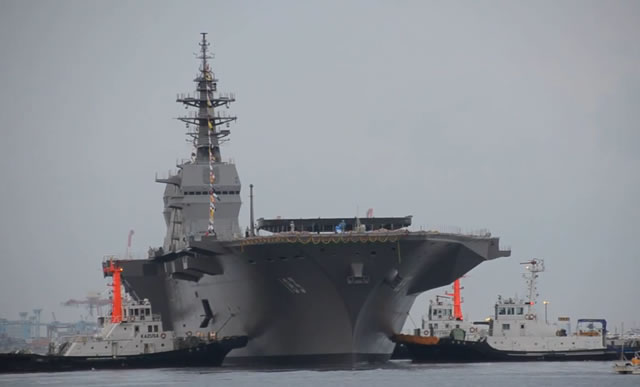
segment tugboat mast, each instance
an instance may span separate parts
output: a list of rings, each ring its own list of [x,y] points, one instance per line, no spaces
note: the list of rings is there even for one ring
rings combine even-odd
[[[123,269],[115,264],[111,258],[107,264],[103,264],[103,271],[105,276],[112,276],[112,302],[111,323],[118,323],[122,322],[122,306],[121,283],[121,273]]]
[[[534,306],[537,300],[537,288],[536,284],[539,272],[543,272],[545,268],[544,267],[544,261],[541,259],[533,259],[530,261],[520,263],[526,265],[524,269],[528,272],[523,274],[527,287],[528,299],[526,303],[528,305],[528,309],[527,314],[536,316]]]
[[[445,295],[453,297],[453,302],[454,306],[453,315],[455,319],[459,321],[463,321],[463,315],[461,309],[461,305],[462,301],[461,294],[460,277],[454,281],[453,288],[453,293],[446,292]]]

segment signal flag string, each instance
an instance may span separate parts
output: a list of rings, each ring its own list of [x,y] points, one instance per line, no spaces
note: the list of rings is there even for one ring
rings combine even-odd
[[[214,188],[215,176],[213,166],[215,159],[212,149],[212,135],[215,127],[209,115],[209,110],[212,106],[209,94],[212,90],[207,90],[207,115],[208,131],[209,165],[209,222],[206,235],[212,235],[215,233],[213,225],[214,225],[215,201]],[[205,81],[211,82],[213,78],[208,68],[204,68]]]

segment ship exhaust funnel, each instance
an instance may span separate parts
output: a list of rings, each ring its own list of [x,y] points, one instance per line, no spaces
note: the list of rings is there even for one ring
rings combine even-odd
[[[255,236],[255,230],[254,211],[254,203],[253,188],[253,184],[250,184],[250,234],[251,236]]]

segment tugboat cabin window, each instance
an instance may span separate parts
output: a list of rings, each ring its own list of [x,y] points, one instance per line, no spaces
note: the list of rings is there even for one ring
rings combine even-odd
[[[139,309],[135,308],[137,309],[134,309],[134,312],[135,316],[139,316]]]
[[[148,316],[150,315],[150,310],[151,309],[147,308],[145,310],[145,315]]]
[[[514,313],[514,309],[513,307],[509,307],[508,309],[507,307],[507,314],[509,315],[513,315]]]
[[[150,325],[146,328],[148,328],[148,333],[151,333],[152,331],[152,326]]]
[[[524,314],[524,308],[522,307],[518,307],[516,310],[518,315],[520,315]]]
[[[134,331],[136,334],[139,333],[139,327],[140,326],[136,325],[135,324]]]
[[[154,332],[158,332],[158,325],[154,325]]]
[[[510,324],[502,324],[502,330],[510,330]]]
[[[506,313],[506,308],[502,307],[500,307],[498,311],[498,314],[501,315],[505,315]]]

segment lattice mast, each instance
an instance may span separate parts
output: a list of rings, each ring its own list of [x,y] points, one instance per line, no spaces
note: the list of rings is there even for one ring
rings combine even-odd
[[[538,294],[537,291],[537,278],[539,277],[538,273],[545,271],[544,260],[540,259],[532,259],[532,260],[525,262],[520,263],[525,266],[526,272],[522,275],[525,280],[528,299],[526,303],[528,306],[528,310],[526,314],[535,315],[535,310],[534,306],[537,301]]]
[[[209,222],[206,235],[214,235],[214,217],[216,205],[216,195],[214,189],[215,179],[214,164],[221,161],[220,145],[223,138],[230,134],[229,129],[219,129],[218,127],[224,125],[228,128],[230,123],[238,118],[221,113],[215,109],[224,105],[228,108],[229,104],[235,101],[235,96],[231,94],[220,94],[217,90],[217,80],[207,60],[213,58],[209,51],[209,43],[206,39],[207,33],[201,33],[200,52],[197,57],[201,62],[198,74],[194,80],[197,86],[195,95],[182,95],[177,98],[177,102],[199,109],[186,116],[178,117],[178,119],[186,123],[187,128],[194,126],[195,130],[189,130],[186,134],[192,138],[195,149],[193,155],[193,163],[209,163]]]

